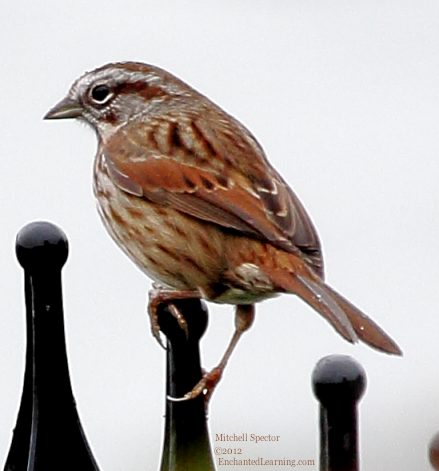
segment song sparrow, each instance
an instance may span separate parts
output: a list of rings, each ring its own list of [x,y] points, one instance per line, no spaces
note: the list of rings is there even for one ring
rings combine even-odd
[[[198,385],[182,399],[189,399],[211,391],[216,384],[240,336],[251,325],[254,315],[254,303],[281,293],[295,293],[327,319],[344,338],[351,342],[361,340],[382,351],[393,354],[402,354],[395,342],[368,317],[325,283],[321,247],[315,228],[300,201],[281,177],[268,162],[261,146],[244,126],[205,97],[171,74],[157,67],[140,63],[126,62],[106,65],[84,75],[76,81],[65,98],[46,114],[45,119],[79,118],[90,124],[96,131],[99,143],[94,168],[94,190],[101,216],[111,236],[135,263],[161,286],[153,291],[149,307],[154,335],[158,336],[157,307],[160,302],[168,302],[174,314],[185,325],[171,300],[193,297],[236,305],[236,325],[234,335],[218,367],[206,374]]]

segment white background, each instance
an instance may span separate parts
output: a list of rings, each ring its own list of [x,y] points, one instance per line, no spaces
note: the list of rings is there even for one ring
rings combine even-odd
[[[14,236],[25,223],[41,219],[55,222],[67,232],[72,250],[64,274],[66,328],[71,375],[82,422],[102,471],[137,471],[159,469],[164,419],[164,354],[150,334],[145,310],[148,281],[110,240],[98,218],[91,190],[91,169],[97,141],[92,131],[74,122],[43,122],[42,115],[65,95],[71,83],[84,72],[111,61],[138,60],[166,68],[214,100],[248,126],[263,145],[271,161],[299,195],[314,220],[323,242],[328,281],[378,321],[402,345],[404,358],[389,357],[364,346],[349,346],[311,309],[293,297],[285,296],[260,304],[254,328],[243,338],[210,404],[209,423],[213,446],[216,433],[274,434],[282,438],[275,444],[244,446],[246,458],[314,459],[318,462],[318,408],[309,381],[315,362],[329,353],[347,353],[361,362],[368,374],[368,388],[360,407],[361,470],[428,470],[427,444],[439,427],[438,197],[439,153],[439,2],[425,0],[291,1],[106,1],[3,1],[0,18],[1,45],[0,140],[1,268],[0,277],[0,460],[5,460],[17,414],[24,366],[24,321],[23,276],[14,256]],[[217,363],[233,330],[233,309],[226,306],[211,306],[210,327],[202,342],[203,365],[209,369]]]

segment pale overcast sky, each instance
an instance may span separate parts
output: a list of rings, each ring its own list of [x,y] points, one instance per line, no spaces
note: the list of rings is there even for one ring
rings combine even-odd
[[[97,141],[90,129],[73,122],[43,122],[42,117],[67,91],[73,81],[84,72],[111,61],[138,60],[166,68],[214,100],[256,134],[272,162],[304,202],[317,227],[323,243],[328,282],[367,312],[398,341],[404,352],[403,359],[385,356],[363,345],[349,346],[313,310],[293,297],[285,296],[260,304],[256,321],[237,349],[210,404],[209,423],[213,446],[215,433],[279,434],[279,443],[245,446],[246,458],[318,459],[318,405],[311,392],[310,379],[315,362],[329,353],[352,354],[367,370],[368,387],[360,407],[361,467],[362,471],[428,471],[427,444],[439,427],[439,287],[439,95],[439,3],[433,0],[283,1],[105,1],[27,0],[3,3],[0,21],[2,74],[0,128],[1,273],[0,318],[0,460],[5,460],[16,419],[23,380],[24,352],[23,276],[14,254],[15,234],[28,222],[41,219],[55,222],[69,235],[70,257],[64,270],[65,316],[71,376],[82,422],[102,471],[145,471],[159,468],[163,435],[165,355],[151,335],[145,311],[149,281],[110,240],[97,215],[91,189],[91,169]],[[208,369],[217,364],[233,330],[233,308],[211,305],[210,325],[202,344],[203,365]]]

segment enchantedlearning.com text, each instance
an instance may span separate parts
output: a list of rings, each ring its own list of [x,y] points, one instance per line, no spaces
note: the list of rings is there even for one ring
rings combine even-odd
[[[294,467],[299,466],[315,466],[315,460],[292,460],[284,458],[282,459],[265,459],[260,457],[256,459],[238,459],[234,458],[228,459],[220,457],[218,460],[218,465],[221,466],[286,466]]]

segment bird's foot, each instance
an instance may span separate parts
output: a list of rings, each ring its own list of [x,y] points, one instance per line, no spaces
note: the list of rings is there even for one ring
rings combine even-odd
[[[182,397],[178,398],[173,397],[168,395],[167,399],[173,402],[182,402],[194,399],[203,393],[206,406],[213,391],[216,386],[221,378],[224,367],[222,366],[218,366],[213,369],[209,372],[203,372],[203,376],[201,380],[194,386],[192,390],[187,393]]]
[[[148,312],[151,322],[151,329],[153,335],[161,346],[166,349],[161,337],[160,336],[160,327],[158,317],[158,308],[161,303],[165,303],[170,313],[177,321],[181,329],[184,331],[187,339],[189,333],[186,321],[179,310],[172,301],[181,299],[200,298],[200,293],[196,290],[175,290],[163,287],[154,283],[152,288],[149,292]]]
[[[181,402],[193,399],[203,393],[204,395],[206,409],[209,400],[214,389],[220,380],[223,372],[231,355],[243,333],[250,328],[253,322],[255,313],[253,305],[238,305],[236,309],[235,320],[235,332],[218,366],[207,373],[203,371],[203,377],[193,388],[193,389],[180,398],[175,398],[168,395],[168,400],[175,402]]]

